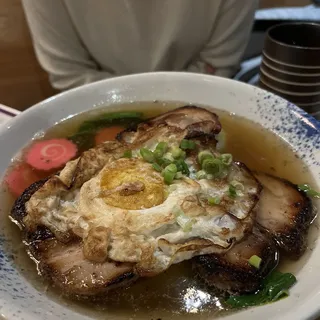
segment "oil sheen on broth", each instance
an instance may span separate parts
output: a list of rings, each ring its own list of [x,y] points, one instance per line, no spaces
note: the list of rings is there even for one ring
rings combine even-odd
[[[154,278],[142,279],[130,287],[118,289],[110,292],[103,302],[92,304],[72,301],[62,297],[40,277],[37,274],[34,263],[28,256],[20,239],[19,230],[7,218],[14,199],[9,195],[7,191],[3,190],[1,196],[4,202],[3,209],[0,216],[0,224],[4,227],[5,237],[9,239],[10,250],[13,254],[15,265],[25,277],[38,290],[43,292],[56,301],[78,312],[100,320],[109,317],[113,319],[186,319],[211,319],[226,312],[222,303],[212,290],[204,287],[196,278],[191,269],[189,261],[173,266],[167,271]],[[234,115],[217,110],[225,135],[224,147],[222,151],[232,153],[235,159],[243,162],[251,169],[265,172],[276,175],[298,184],[303,183],[308,183],[312,185],[312,179],[307,169],[285,142],[259,125]],[[103,109],[87,112],[61,122],[46,132],[43,138],[65,137],[75,133],[80,123],[96,116],[107,110]],[[145,117],[150,117],[185,104],[179,103],[145,102],[120,105],[107,109],[108,112],[131,110],[144,112]],[[289,271],[295,273],[299,270],[308,257],[314,240],[318,233],[315,223],[310,230],[310,243],[308,251],[298,262],[287,262],[284,258],[279,267],[283,271]]]

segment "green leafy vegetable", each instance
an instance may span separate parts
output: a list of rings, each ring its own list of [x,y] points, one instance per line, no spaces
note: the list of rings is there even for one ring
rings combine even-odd
[[[296,279],[294,275],[290,273],[283,273],[276,271],[272,271],[263,281],[261,290],[254,294],[250,294],[238,296],[231,296],[226,300],[226,304],[232,308],[243,308],[251,306],[255,306],[277,301],[288,296],[288,290],[296,283]]]
[[[77,133],[95,132],[102,128],[107,127],[114,125],[122,125],[126,127],[133,127],[137,125],[141,120],[143,114],[139,112],[119,112],[115,113],[110,113],[101,115],[95,119],[84,121],[80,126]]]
[[[79,150],[87,150],[93,147],[94,145],[94,134],[90,133],[77,133],[73,135],[67,138],[78,146]]]
[[[262,260],[259,256],[255,255],[251,256],[249,260],[248,259],[249,264],[253,266],[258,269],[259,269],[261,264]]]
[[[300,184],[302,185],[298,185],[298,189],[301,191],[305,192],[309,197],[320,198],[320,193],[313,189],[307,184]]]
[[[193,141],[185,139],[183,139],[180,144],[180,148],[184,150],[188,150],[188,149],[192,150],[196,148],[196,143]]]

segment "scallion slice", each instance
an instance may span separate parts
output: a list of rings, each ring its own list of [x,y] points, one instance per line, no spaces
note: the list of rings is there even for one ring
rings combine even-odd
[[[221,156],[221,160],[224,165],[229,166],[232,164],[233,158],[231,154],[225,153],[227,154],[222,154]]]
[[[180,159],[181,160],[178,160],[174,162],[177,167],[178,171],[181,171],[183,174],[188,175],[190,174],[190,171],[188,166],[186,162],[185,161]]]
[[[222,175],[223,168],[222,163],[220,159],[214,158],[211,159],[207,158],[202,163],[202,168],[206,173],[211,174],[215,177],[220,177],[221,173]]]
[[[175,160],[170,152],[168,152],[164,154],[163,159],[165,159],[169,161],[170,161],[170,163],[175,161],[173,160]]]
[[[153,152],[146,148],[141,148],[140,151],[140,153],[143,159],[148,162],[151,163],[152,163],[156,160],[155,159]]]
[[[215,197],[209,197],[208,200],[208,204],[213,205],[219,205],[221,201],[221,198],[217,196]]]
[[[261,264],[262,260],[259,256],[255,255],[251,256],[249,260],[248,259],[249,264],[256,268],[257,269],[259,269]]]
[[[237,192],[236,187],[231,184],[229,186],[228,192],[230,197],[232,198],[236,198],[237,196]]]
[[[174,213],[177,224],[181,227],[184,232],[191,232],[194,224],[195,223],[195,219],[190,218],[187,216],[185,214],[181,209],[177,208],[172,212]]]
[[[180,144],[180,148],[184,150],[188,150],[188,149],[192,150],[196,148],[196,143],[193,141],[185,139],[183,139]]]
[[[207,159],[213,159],[214,157],[212,153],[208,150],[204,150],[204,151],[199,152],[198,157],[198,161],[201,166],[202,166],[203,161]]]
[[[171,184],[173,181],[177,172],[177,168],[175,164],[171,164],[167,166],[166,166],[163,172],[164,180],[167,184]]]
[[[160,158],[166,153],[168,146],[167,142],[159,142],[156,147],[154,151],[154,155],[156,158]]]
[[[237,189],[235,190],[244,191],[244,186],[241,182],[234,180],[229,183]]]
[[[196,175],[196,179],[198,180],[205,179],[207,176],[206,172],[203,170],[201,170],[197,172]]]
[[[182,172],[178,171],[175,176],[175,179],[181,179],[183,176]]]
[[[162,170],[162,169],[160,165],[156,163],[153,163],[152,166],[156,171],[161,172]]]
[[[123,154],[122,158],[132,158],[132,150],[126,150]]]
[[[186,153],[183,150],[178,147],[174,147],[170,150],[173,157],[173,158],[177,159],[181,157],[182,157],[183,153]]]

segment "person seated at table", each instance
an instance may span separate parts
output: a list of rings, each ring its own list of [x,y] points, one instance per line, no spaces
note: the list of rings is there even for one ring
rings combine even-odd
[[[238,69],[240,60],[247,44],[253,21],[257,0],[90,0],[22,0],[37,56],[41,65],[48,73],[53,87],[63,90],[106,78],[129,74],[154,71],[184,71],[213,74],[226,77],[232,77]]]

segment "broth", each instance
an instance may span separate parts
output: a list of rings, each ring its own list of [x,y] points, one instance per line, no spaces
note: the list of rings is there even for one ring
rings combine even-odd
[[[4,226],[5,237],[9,239],[11,247],[6,249],[13,253],[16,267],[20,269],[21,274],[38,290],[44,292],[52,299],[78,312],[92,317],[96,319],[105,319],[107,315],[114,319],[208,319],[223,315],[226,311],[222,303],[215,293],[204,286],[195,278],[189,261],[171,267],[165,272],[153,278],[141,279],[130,287],[118,289],[107,295],[104,303],[93,303],[75,302],[62,297],[37,274],[34,262],[29,258],[22,243],[18,228],[13,225],[7,217],[14,200],[4,186],[2,210],[0,217],[0,223]],[[259,125],[242,118],[217,110],[223,128],[226,133],[226,139],[223,152],[231,152],[236,160],[244,162],[250,169],[266,172],[289,180],[297,184],[305,183],[314,184],[307,168],[285,142]],[[103,110],[94,110],[64,121],[50,129],[43,135],[43,139],[65,137],[74,134],[83,121],[98,116]],[[147,118],[182,105],[175,103],[153,103],[136,103],[128,105],[119,105],[107,111],[140,110]],[[281,260],[280,270],[296,273],[304,264],[318,235],[317,226],[315,222],[311,227],[309,239],[309,247],[306,254],[297,262],[289,262],[285,259]]]

